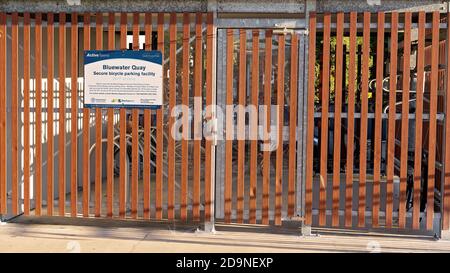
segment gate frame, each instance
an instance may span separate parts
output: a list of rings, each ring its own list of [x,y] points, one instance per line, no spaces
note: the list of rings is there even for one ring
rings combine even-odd
[[[298,107],[297,114],[297,132],[296,136],[297,140],[296,171],[296,205],[295,212],[297,217],[293,218],[292,221],[300,220],[303,226],[304,208],[305,182],[304,163],[305,155],[303,151],[306,144],[306,130],[302,130],[306,126],[307,118],[304,119],[307,109],[306,105],[307,91],[307,60],[308,36],[309,34],[307,17],[303,18],[279,18],[275,19],[263,18],[250,18],[244,19],[236,17],[219,18],[215,19],[217,35],[215,40],[221,41],[217,43],[217,70],[221,69],[225,72],[226,64],[226,56],[225,31],[228,29],[258,29],[262,30],[269,29],[290,29],[294,30],[293,34],[299,35],[298,58],[299,58],[298,64],[297,95],[298,93],[297,102]],[[217,151],[216,154],[216,161],[220,163],[216,165],[215,170],[216,174],[215,205],[215,219],[224,219],[224,202],[225,172],[223,167],[225,158],[225,141],[216,142]],[[225,75],[222,73],[218,74],[215,72],[217,77],[216,82],[217,105],[225,109],[226,86]],[[225,128],[225,120],[223,120],[222,128]]]

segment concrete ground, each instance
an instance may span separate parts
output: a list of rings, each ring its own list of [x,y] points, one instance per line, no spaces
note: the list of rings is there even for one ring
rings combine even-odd
[[[312,237],[300,237],[297,228],[275,228],[251,225],[231,225],[217,224],[215,234],[202,232],[194,225],[186,225],[126,220],[94,219],[77,219],[53,217],[25,217],[21,216],[10,222],[0,224],[0,252],[154,252],[301,252],[450,252],[450,241],[438,241],[430,237],[373,233],[358,231],[347,232],[336,230],[313,230],[314,234],[320,234]]]

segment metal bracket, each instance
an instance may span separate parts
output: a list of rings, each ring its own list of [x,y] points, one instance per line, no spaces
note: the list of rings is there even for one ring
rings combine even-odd
[[[212,121],[213,130],[212,135],[213,133],[213,139],[212,144],[213,146],[217,146],[218,140],[218,135],[217,131],[218,121],[217,117],[213,117],[211,121]]]
[[[289,29],[286,27],[282,28],[284,29],[274,29],[273,32],[275,34],[284,35],[289,34],[293,35],[294,34],[294,30],[293,29]]]
[[[286,28],[291,29],[295,28],[295,25],[294,24],[284,23],[275,23],[274,26],[275,28],[279,28],[286,29]]]

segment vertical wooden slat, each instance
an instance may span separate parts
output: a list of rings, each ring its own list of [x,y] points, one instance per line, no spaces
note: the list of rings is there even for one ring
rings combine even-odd
[[[379,220],[380,196],[380,182],[381,176],[380,172],[381,164],[381,142],[382,120],[381,113],[382,115],[383,99],[383,85],[384,45],[384,12],[378,12],[377,27],[377,31],[376,74],[376,90],[375,97],[376,101],[375,110],[375,115],[374,158],[374,179],[373,186],[372,209],[372,227],[378,227]]]
[[[284,117],[284,110],[285,106],[284,101],[284,88],[285,54],[285,35],[279,35],[278,40],[278,60],[277,83],[277,93],[278,115],[278,131],[277,135],[278,143],[276,154],[276,162],[275,195],[275,225],[281,225],[282,200],[283,180],[283,139]]]
[[[435,173],[436,141],[432,141],[436,139],[436,125],[437,103],[438,81],[439,48],[439,31],[440,15],[439,11],[434,11],[433,14],[432,30],[431,69],[430,103],[429,131],[428,156],[428,181],[427,196],[426,219],[426,226],[427,230],[433,230],[434,206]]]
[[[410,60],[409,56],[411,55],[411,13],[406,11],[405,16],[403,48],[404,50],[403,67],[402,98],[401,133],[401,146],[400,169],[400,184],[399,221],[399,228],[405,228],[406,219],[405,215],[406,211],[406,190],[408,173],[408,150],[409,146],[408,144],[409,102],[410,80]]]
[[[107,166],[106,170],[107,174],[107,217],[113,217],[113,205],[114,195],[113,191],[114,179],[114,141],[114,109],[110,108],[107,111]],[[108,18],[108,50],[115,50],[115,13],[109,13]]]
[[[264,105],[266,109],[265,118],[265,122],[264,126],[265,128],[263,132],[264,136],[264,144],[265,148],[263,153],[263,183],[262,210],[262,224],[267,225],[269,224],[269,202],[270,180],[270,150],[269,148],[271,143],[270,139],[271,125],[271,96],[272,88],[271,84],[272,68],[272,37],[273,33],[272,30],[265,30],[265,39],[264,82]]]
[[[132,109],[132,164],[131,187],[131,217],[136,219],[138,215],[138,176],[139,154],[138,155],[139,141],[138,131],[139,125],[139,109]],[[139,13],[133,13],[133,23],[132,27],[133,37],[133,45],[132,43],[133,50],[139,50]]]
[[[237,179],[237,223],[243,223],[244,213],[244,190],[245,168],[245,134],[242,132],[245,132],[245,113],[243,109],[246,105],[246,98],[247,96],[246,87],[246,29],[240,29],[239,32],[240,41],[239,44],[239,70],[238,101],[239,105],[237,123],[238,148]]]
[[[200,155],[201,135],[197,135],[198,133],[198,126],[201,126],[201,113],[199,112],[202,108],[201,104],[202,92],[202,14],[197,12],[196,16],[195,37],[195,50],[194,73],[194,95],[196,99],[199,104],[197,109],[194,109],[194,143],[193,154],[194,158],[193,163],[194,163],[193,170],[193,221],[199,221],[200,219]]]
[[[396,108],[397,73],[397,62],[398,40],[398,12],[393,12],[391,16],[391,32],[390,61],[389,96],[388,131],[387,163],[387,176],[386,211],[386,228],[392,228],[393,204],[393,186],[394,168],[395,146],[395,130]]]
[[[6,88],[6,84],[7,54],[6,56],[7,48],[7,33],[6,22],[7,18],[6,13],[0,13],[0,214],[7,214],[7,182],[6,147],[6,112],[6,96],[7,92]]]
[[[30,98],[30,13],[24,13],[23,48],[23,73],[24,77],[23,96],[23,103],[24,107],[23,114],[23,127],[24,151],[23,166],[24,180],[23,184],[24,198],[24,215],[29,215],[30,209],[30,197],[29,193],[30,189],[30,104],[29,106]]]
[[[35,183],[35,215],[40,217],[42,206],[42,147],[41,143],[42,135],[42,13],[35,13],[35,50],[34,54],[35,60],[35,122],[36,129],[35,134]]]
[[[342,80],[343,71],[342,67],[343,61],[343,33],[344,13],[341,12],[337,14],[336,52],[336,64],[335,87],[334,128],[334,143],[333,147],[334,149],[333,170],[332,213],[332,226],[339,226],[339,207],[340,179],[341,136],[341,122],[342,100]]]
[[[295,190],[296,174],[296,160],[297,122],[297,113],[298,105],[297,107],[298,93],[297,95],[298,89],[298,34],[293,34],[291,42],[291,50],[290,93],[290,105],[289,126],[289,156],[288,199],[288,216],[294,216],[295,210],[296,188]]]
[[[366,194],[366,187],[367,143],[367,125],[368,103],[369,66],[370,48],[370,12],[364,12],[363,47],[362,74],[361,105],[361,115],[360,138],[360,164],[359,187],[359,198],[358,221],[358,226],[362,228],[365,224]]]
[[[225,198],[224,202],[225,218],[225,223],[231,223],[232,197],[232,173],[233,175],[232,166],[232,159],[233,155],[232,148],[233,148],[234,130],[230,129],[234,127],[234,115],[232,110],[231,112],[231,107],[233,104],[233,72],[234,50],[234,44],[233,29],[227,29],[227,42],[226,49],[227,47],[226,58],[226,103],[227,107],[226,118],[226,135],[225,176],[225,187],[224,192]]]
[[[211,106],[212,108],[213,84],[213,44],[213,26],[213,13],[207,13],[207,17],[206,42],[206,105],[206,109],[210,109],[206,112],[206,119],[211,119],[212,117]],[[204,189],[205,211],[205,221],[211,221],[211,206],[213,205],[211,202],[211,177],[212,171],[211,166],[212,154],[211,156],[212,148],[212,140],[209,138],[205,138],[205,180]]]
[[[415,136],[414,174],[413,205],[412,228],[415,229],[419,229],[420,209],[421,172],[422,150],[423,142],[422,144],[423,122],[423,103],[424,81],[424,64],[425,60],[424,56],[425,50],[425,25],[426,15],[424,11],[420,11],[419,14],[418,37],[417,65],[416,106],[415,113],[416,121],[415,125],[416,129]],[[447,31],[450,31],[449,27]]]
[[[90,142],[90,109],[84,107],[83,110],[83,173],[83,217],[89,217],[89,207],[90,185],[90,158],[89,154]],[[90,50],[90,14],[85,12],[84,16],[83,31],[83,50]]]
[[[328,142],[328,117],[329,99],[330,55],[330,36],[331,14],[327,12],[324,16],[323,60],[322,77],[322,99],[321,135],[320,140],[321,146],[320,151],[320,180],[319,223],[320,227],[326,225],[326,196],[327,182]]]
[[[66,143],[66,122],[65,118],[66,114],[66,91],[65,87],[66,71],[66,26],[65,28],[66,20],[66,13],[60,13],[59,16],[59,158],[59,171],[58,169],[59,177],[58,175],[59,183],[59,216],[65,216],[65,211],[66,177],[66,151],[65,147]]]
[[[187,201],[189,166],[188,144],[189,134],[189,119],[188,115],[183,114],[182,121],[183,126],[182,149],[181,172],[181,213],[180,217],[182,221],[187,221]],[[183,53],[182,76],[182,105],[189,108],[189,65],[190,47],[189,43],[190,37],[190,13],[183,13]]]
[[[162,219],[162,198],[163,190],[162,186],[163,180],[163,147],[164,149],[163,142],[163,106],[156,111],[156,127],[157,125],[156,148],[157,152],[156,153],[156,194],[155,192],[156,200],[156,219]],[[157,35],[158,39],[157,43],[157,47],[162,53],[163,59],[164,61],[164,13],[158,13],[158,18]],[[164,66],[163,69],[164,72]]]
[[[444,186],[443,193],[443,222],[442,229],[446,230],[450,229],[450,145],[446,145],[445,152],[445,160],[444,164],[445,168]],[[446,111],[447,117],[450,110],[450,68],[447,66],[446,73]],[[450,133],[450,118],[445,118],[445,136],[447,140]],[[450,34],[450,27],[447,27],[447,48],[450,42],[449,40]],[[447,65],[450,63],[450,52],[447,52]],[[450,13],[447,13],[447,23],[450,19]],[[418,41],[423,43],[422,38]],[[419,20],[419,31],[421,30]],[[420,14],[419,16],[425,16]]]
[[[36,184],[35,187],[36,196],[35,211],[35,215],[37,216],[41,215],[42,205],[42,146],[41,142],[42,136],[42,13],[36,13],[35,22],[36,22],[34,34],[35,38],[34,63],[34,69],[36,102],[35,106],[36,120],[35,143],[36,154],[35,173],[34,172]]]
[[[168,110],[170,114],[176,103],[176,46],[177,38],[176,13],[170,13],[169,37],[169,67],[170,65],[169,74],[169,108]],[[174,187],[175,177],[175,140],[172,134],[170,132],[168,135],[168,204],[168,219],[173,220],[175,215],[174,210],[174,197],[175,191]],[[172,128],[175,120],[173,116],[169,114],[168,128]]]
[[[350,12],[350,26],[349,49],[349,62],[348,105],[347,116],[348,114],[347,131],[347,143],[346,174],[345,209],[345,227],[352,227],[353,180],[354,178],[353,170],[354,164],[354,140],[355,122],[354,118],[355,106],[356,77],[356,55],[357,37],[356,39],[357,31],[357,12]]]
[[[126,109],[122,107],[119,111],[119,115],[120,122],[119,126],[120,132],[120,152],[120,166],[119,189],[119,218],[125,218],[126,214],[126,189],[127,173],[128,175],[127,168],[128,168],[126,159],[127,155],[126,129],[127,125],[126,118]],[[121,13],[120,22],[120,50],[127,50],[127,45],[126,41],[127,37],[127,13]]]
[[[315,87],[315,76],[316,50],[316,21],[317,23],[316,13],[313,12],[309,14],[309,29],[310,33],[309,37],[308,56],[308,85],[307,108],[307,129],[306,162],[306,166],[305,170],[306,174],[305,189],[305,222],[308,226],[312,224],[312,199],[313,195],[312,191],[313,179],[313,170],[314,128],[314,113]]]
[[[54,24],[54,13],[48,13],[47,16],[47,98],[47,153],[48,157],[47,166],[47,215],[51,216],[53,215],[54,203],[53,201],[54,197],[54,156],[53,158],[54,150]]]
[[[71,24],[71,216],[76,218],[77,214],[77,205],[78,183],[78,114],[78,13],[72,13],[71,16],[72,21]]]
[[[257,150],[258,140],[257,142],[258,119],[256,115],[253,115],[250,122],[249,133],[251,141],[250,154],[250,209],[249,220],[250,224],[256,224],[256,209],[257,179],[257,156],[258,148]],[[252,106],[258,109],[259,83],[259,30],[254,30],[252,34],[252,68],[251,75],[252,79],[251,84],[251,102]]]
[[[18,26],[18,13],[16,12],[12,14],[11,41],[11,100],[12,116],[11,124],[12,160],[11,164],[12,204],[12,214],[16,215],[19,214],[18,193],[18,157],[19,159],[18,150],[18,137],[19,139],[18,130],[18,79],[18,41],[19,37]],[[49,172],[48,179],[49,181],[51,176]]]
[[[150,148],[151,126],[151,109],[144,109],[144,145],[143,174],[144,196],[144,208],[143,217],[146,219],[150,218],[150,172],[151,168],[150,164],[151,156]],[[145,23],[144,27],[145,33],[145,50],[152,50],[152,17],[151,13],[145,13]]]
[[[96,153],[95,158],[95,217],[101,217],[102,193],[102,153],[103,155],[102,148],[102,109],[97,107],[95,121],[96,125],[96,140],[95,149]],[[102,13],[96,13],[96,50],[103,50],[103,17]]]
[[[139,109],[132,109],[132,116],[131,120],[132,132],[132,153],[131,155],[132,159],[131,188],[131,218],[135,219],[137,218],[138,200],[138,151],[139,145],[138,147],[139,139],[138,133],[139,121]]]

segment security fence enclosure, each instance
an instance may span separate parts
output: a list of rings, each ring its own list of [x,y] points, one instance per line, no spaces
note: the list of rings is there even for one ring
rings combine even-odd
[[[447,2],[435,1],[284,1],[270,4],[265,1],[202,1],[142,1],[131,7],[115,1],[85,1],[44,1],[32,7],[24,2],[1,1],[0,8],[0,213],[3,220],[19,215],[109,218],[201,222],[212,230],[215,221],[279,226],[291,220],[305,226],[417,233],[447,237],[450,230],[450,148],[446,143],[450,122],[445,116],[450,100],[448,82],[450,78],[448,46],[450,15]],[[160,109],[84,108],[84,50],[159,50],[163,57],[163,105]]]

